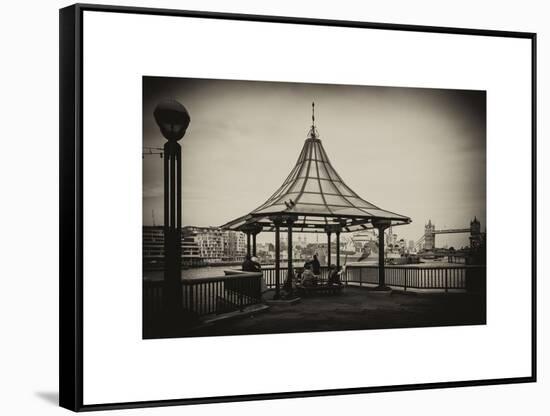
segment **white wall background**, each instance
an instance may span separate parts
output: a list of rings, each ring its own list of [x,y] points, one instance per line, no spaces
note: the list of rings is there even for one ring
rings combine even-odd
[[[0,293],[1,340],[0,345],[0,414],[61,414],[67,411],[56,407],[57,383],[57,295],[58,125],[58,8],[70,3],[59,1],[26,1],[3,4],[0,23],[2,54],[0,85],[0,158],[2,201],[0,205],[0,251],[2,286]],[[550,91],[547,75],[550,71],[549,13],[544,2],[462,1],[343,1],[322,3],[310,1],[284,0],[258,2],[242,0],[205,0],[200,1],[128,1],[121,4],[130,5],[340,19],[538,32],[539,83],[539,207],[539,383],[533,384],[419,391],[199,406],[119,411],[114,414],[198,414],[252,415],[309,412],[320,414],[337,413],[387,415],[397,414],[454,415],[491,413],[500,415],[545,414],[550,407],[548,374],[550,367],[543,355],[549,331],[542,331],[548,312],[541,299],[549,295],[544,281],[543,210],[545,195],[543,188],[548,169],[544,169],[542,158],[550,156],[543,142],[549,127],[543,116],[549,114],[547,101]]]

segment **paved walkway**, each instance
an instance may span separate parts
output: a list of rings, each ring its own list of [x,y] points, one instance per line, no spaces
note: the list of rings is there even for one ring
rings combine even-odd
[[[465,293],[406,293],[395,291],[390,295],[376,294],[364,288],[345,286],[342,295],[303,298],[299,304],[273,306],[268,311],[228,321],[223,321],[197,332],[194,336],[255,334],[364,329],[399,328],[418,327],[486,324],[485,296]],[[268,292],[265,297],[272,298],[272,293]]]

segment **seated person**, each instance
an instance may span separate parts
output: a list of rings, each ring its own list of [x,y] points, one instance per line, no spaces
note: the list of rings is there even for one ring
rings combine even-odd
[[[257,271],[261,271],[261,265],[260,265],[258,257],[255,256],[251,258],[251,260],[253,263],[256,270]]]
[[[310,287],[315,286],[316,282],[316,279],[311,270],[311,266],[308,264],[304,267],[304,271],[302,272],[301,279],[301,285],[305,287]]]
[[[259,263],[253,261],[250,255],[246,255],[244,262],[242,264],[242,270],[248,272],[257,272],[261,271],[261,269],[259,265]]]
[[[328,285],[341,285],[340,276],[342,272],[341,267],[339,271],[336,265],[332,264],[331,263],[328,280]]]

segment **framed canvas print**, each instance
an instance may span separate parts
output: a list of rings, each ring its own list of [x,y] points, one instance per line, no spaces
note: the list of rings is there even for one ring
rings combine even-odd
[[[529,382],[536,381],[536,169],[536,35],[531,33],[76,4],[60,10],[60,405],[75,411]]]

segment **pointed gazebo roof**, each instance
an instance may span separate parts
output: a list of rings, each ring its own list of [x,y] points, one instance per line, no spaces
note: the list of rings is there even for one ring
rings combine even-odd
[[[412,222],[410,218],[383,209],[363,199],[347,185],[333,167],[319,137],[315,124],[314,114],[312,118],[313,123],[311,127],[295,166],[277,191],[264,203],[246,215],[236,219],[222,226],[223,229],[241,230],[251,225],[261,226],[264,231],[273,231],[273,218],[293,216],[295,220],[293,230],[300,232],[324,232],[329,225],[339,225],[343,231],[355,231],[373,228],[373,222],[384,221],[394,225]]]

